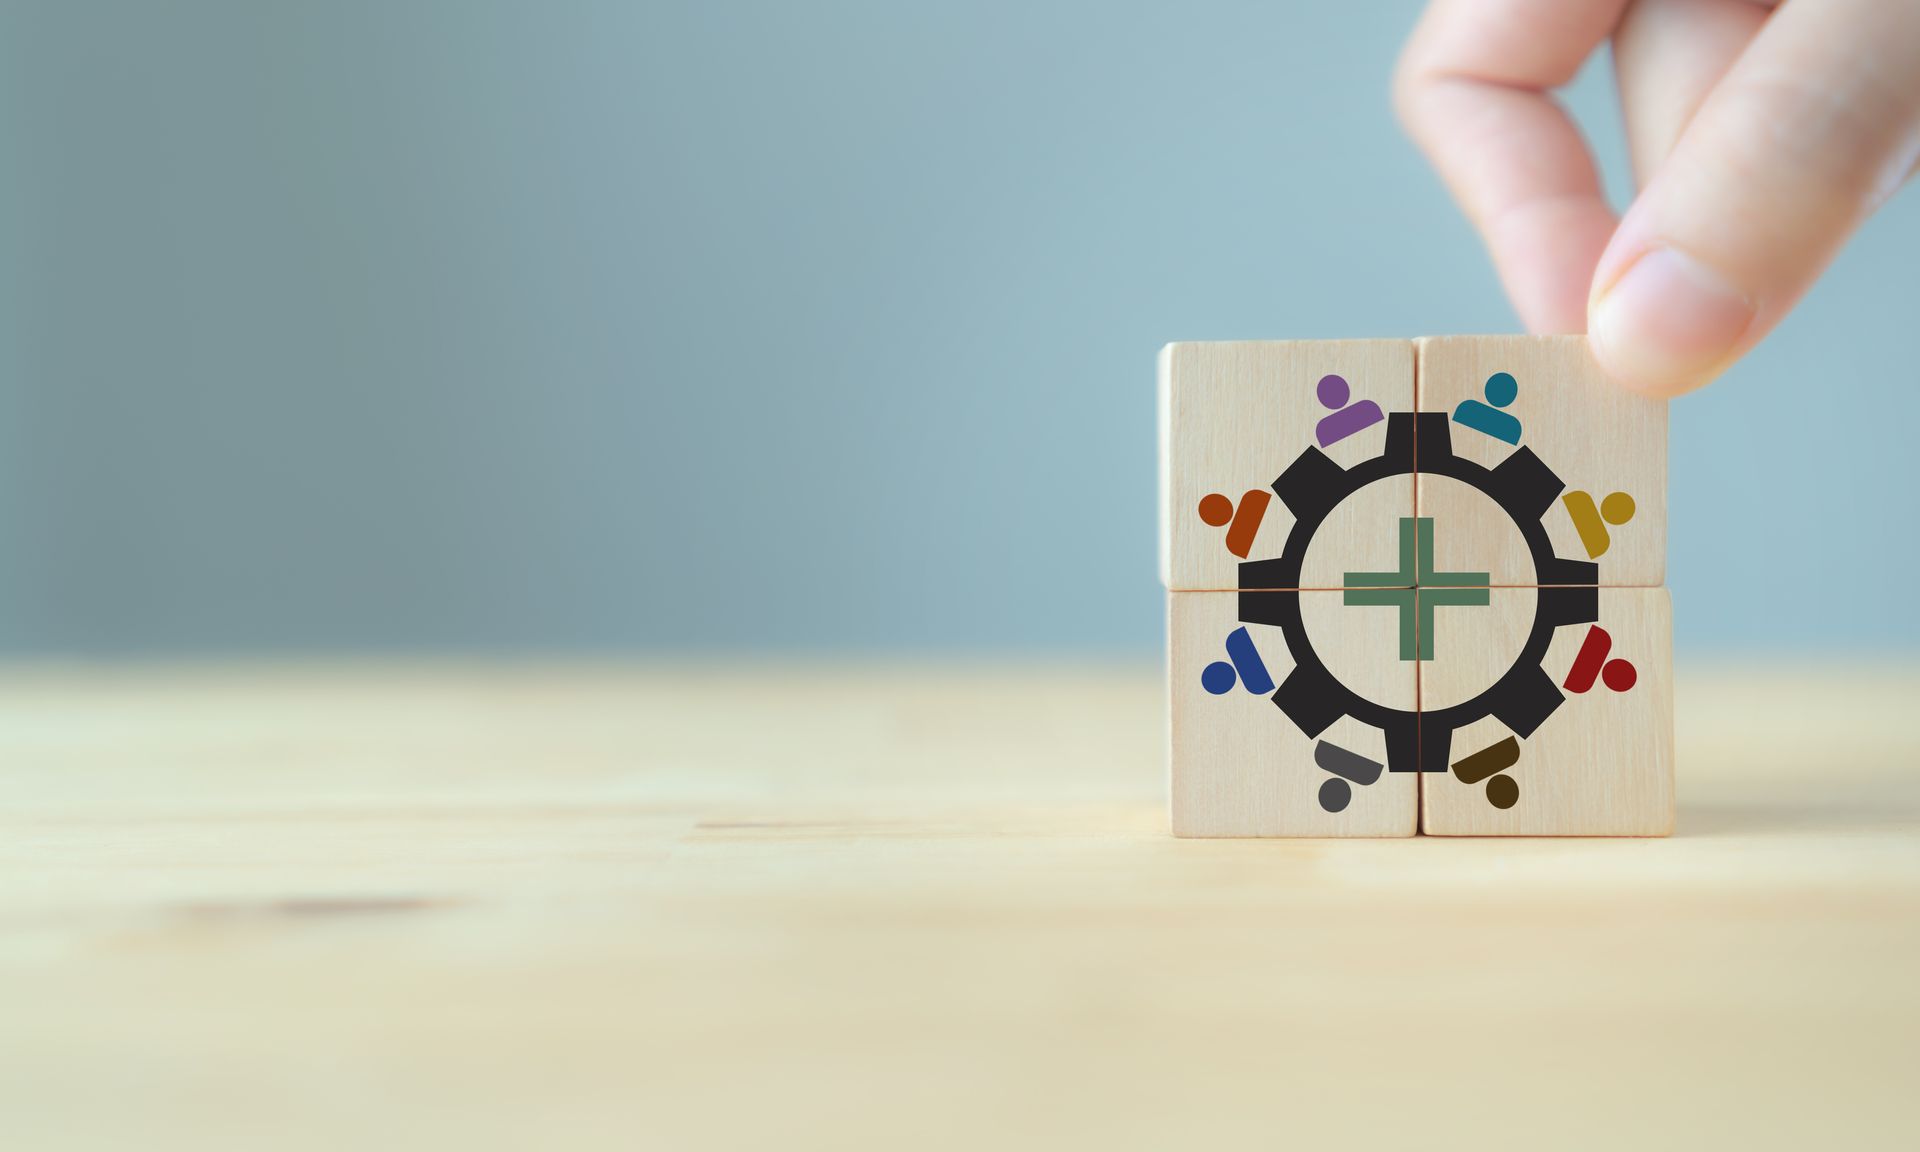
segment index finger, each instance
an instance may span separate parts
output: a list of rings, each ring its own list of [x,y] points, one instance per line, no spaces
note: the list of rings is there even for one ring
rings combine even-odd
[[[1528,331],[1543,333],[1583,333],[1592,274],[1617,222],[1603,195],[1597,169],[1576,125],[1550,93],[1573,79],[1582,64],[1618,23],[1629,0],[1435,0],[1424,14],[1404,50],[1395,78],[1395,102],[1402,122],[1483,237],[1506,290]]]

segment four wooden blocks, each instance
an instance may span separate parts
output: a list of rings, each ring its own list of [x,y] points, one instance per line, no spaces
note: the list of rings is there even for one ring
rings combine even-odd
[[[1174,343],[1161,352],[1162,575],[1169,590],[1170,755],[1173,831],[1181,836],[1665,835],[1672,827],[1671,621],[1664,581],[1666,404],[1621,391],[1601,378],[1581,337],[1471,337],[1405,341]]]

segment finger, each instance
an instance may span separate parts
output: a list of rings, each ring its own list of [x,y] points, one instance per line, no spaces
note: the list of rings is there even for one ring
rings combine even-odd
[[[1612,36],[1612,51],[1632,165],[1638,181],[1643,185],[1666,157],[1705,98],[1750,43],[1780,0],[1632,0]],[[1906,174],[1908,181],[1920,168],[1920,156]]]
[[[1920,5],[1879,0],[1830,0],[1781,6],[1706,99],[1630,210],[1596,270],[1589,318],[1594,350],[1603,368],[1626,386],[1670,396],[1704,384],[1772,329],[1828,262],[1847,235],[1896,188],[1920,157]]]
[[[1615,225],[1590,154],[1575,125],[1549,93],[1570,80],[1615,24],[1627,0],[1436,0],[1422,17],[1403,54],[1395,79],[1395,102],[1403,123],[1482,235],[1507,292],[1528,329],[1535,332],[1583,332],[1591,273]]]
[[[1643,186],[1670,152],[1706,97],[1757,35],[1772,5],[1750,0],[1634,0],[1617,26],[1612,39],[1614,67],[1633,168],[1638,182]]]

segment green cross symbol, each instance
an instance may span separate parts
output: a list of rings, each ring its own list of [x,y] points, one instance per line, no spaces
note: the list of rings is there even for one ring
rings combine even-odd
[[[1489,572],[1434,572],[1433,518],[1408,518],[1399,520],[1399,569],[1394,572],[1346,572],[1343,604],[1349,606],[1389,606],[1399,609],[1400,661],[1426,661],[1434,659],[1434,609],[1440,606],[1486,606],[1490,604]]]

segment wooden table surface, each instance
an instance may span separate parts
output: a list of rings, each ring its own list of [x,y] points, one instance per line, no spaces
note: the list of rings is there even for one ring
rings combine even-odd
[[[1153,667],[914,666],[31,668],[0,679],[0,1148],[1119,1148],[1330,1147],[1914,1147],[1920,1143],[1920,669],[1775,662],[1740,670],[1682,667],[1678,697],[1679,834],[1670,840],[1175,841],[1165,834],[1162,687]]]

